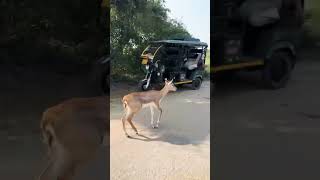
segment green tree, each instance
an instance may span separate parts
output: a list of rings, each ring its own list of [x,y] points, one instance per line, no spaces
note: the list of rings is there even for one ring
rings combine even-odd
[[[191,37],[191,36],[181,22],[168,17],[169,9],[165,8],[165,0],[113,0],[111,4],[110,16],[111,20],[111,34],[110,32],[111,44],[112,70],[112,77],[118,77],[122,75],[129,75],[142,73],[139,69],[140,63],[138,60],[141,53],[149,41],[163,39],[180,38]]]

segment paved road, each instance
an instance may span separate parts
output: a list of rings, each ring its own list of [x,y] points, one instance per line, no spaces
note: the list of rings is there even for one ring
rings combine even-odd
[[[320,159],[320,79],[320,67],[319,54],[315,54],[310,52],[305,52],[301,57],[292,76],[291,80],[286,88],[274,91],[260,89],[254,82],[257,81],[243,76],[237,77],[241,79],[222,83],[217,85],[216,93],[213,97],[212,114],[215,128],[214,133],[213,163],[215,180],[233,180],[237,179],[254,180],[282,180],[286,179],[295,180],[316,180],[320,179],[319,163]]]
[[[110,151],[111,161],[111,180],[151,180],[149,179],[157,180],[170,179],[182,180],[180,179],[204,180],[209,179],[210,175],[210,113],[210,91],[209,82],[205,82],[200,90],[195,91],[185,88],[179,91],[170,94],[162,102],[164,111],[159,129],[152,129],[150,125],[150,109],[142,110],[133,121],[142,135],[146,136],[150,139],[135,135],[131,128],[128,133],[132,135],[134,139],[129,139],[124,136],[120,120],[122,108],[119,98],[113,99],[111,114],[111,132],[110,143],[111,147]]]

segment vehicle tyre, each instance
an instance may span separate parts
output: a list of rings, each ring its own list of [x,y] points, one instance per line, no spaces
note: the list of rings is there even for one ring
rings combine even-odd
[[[284,87],[288,81],[290,77],[292,69],[292,60],[291,56],[287,53],[283,52],[275,52],[271,57],[266,63],[264,68],[263,71],[263,79],[265,87],[271,89],[278,89]]]
[[[147,80],[145,79],[143,80],[141,80],[138,84],[138,91],[146,91],[150,89],[150,84],[148,88],[145,88],[146,83],[147,85]]]
[[[202,82],[201,78],[197,77],[199,78],[195,78],[192,82],[192,89],[194,90],[198,90],[201,86]]]

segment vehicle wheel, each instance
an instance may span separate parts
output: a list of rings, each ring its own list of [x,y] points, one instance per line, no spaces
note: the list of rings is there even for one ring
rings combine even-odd
[[[197,79],[193,80],[192,85],[192,89],[195,90],[199,89],[201,86],[202,82],[201,78],[195,78]]]
[[[150,84],[148,88],[145,87],[146,83],[147,85],[147,80],[141,80],[138,85],[138,91],[146,91],[150,89]]]
[[[263,70],[263,80],[266,87],[272,89],[278,89],[284,87],[288,81],[289,80],[292,68],[292,60],[289,54],[288,54],[284,52],[277,52],[273,54],[271,58],[267,61]]]

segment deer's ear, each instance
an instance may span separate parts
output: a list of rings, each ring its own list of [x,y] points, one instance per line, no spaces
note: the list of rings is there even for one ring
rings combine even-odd
[[[168,83],[168,81],[166,77],[165,79],[165,83]]]
[[[169,84],[172,84],[173,80],[173,78],[170,82],[169,80]]]

